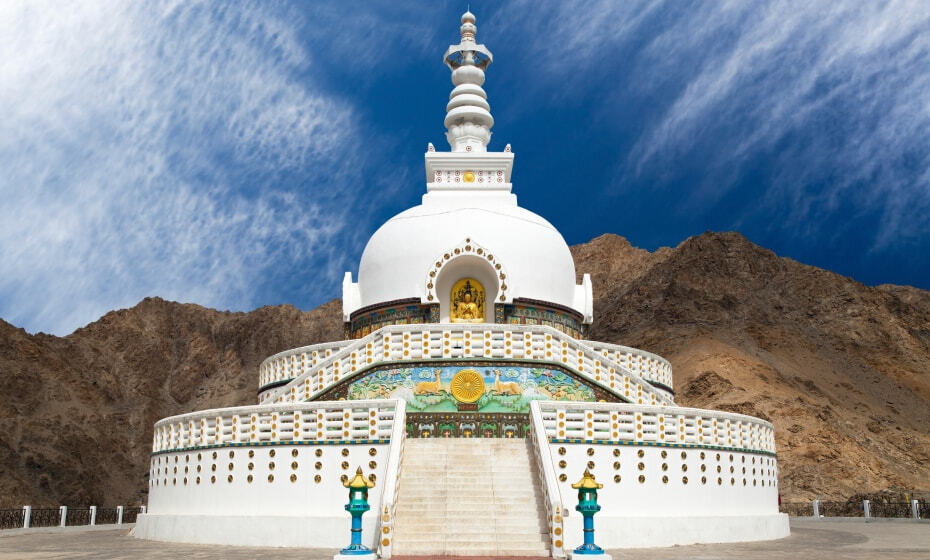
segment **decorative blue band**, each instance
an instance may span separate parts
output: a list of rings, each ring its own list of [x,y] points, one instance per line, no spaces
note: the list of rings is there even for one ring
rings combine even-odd
[[[559,438],[549,437],[549,442],[555,444],[577,444],[600,445],[623,446],[655,447],[708,450],[719,451],[747,453],[767,456],[772,457],[777,457],[776,453],[766,451],[705,444],[687,444],[658,442],[619,440],[588,440],[580,438]]]
[[[186,447],[182,448],[171,449],[150,453],[150,456],[172,453],[178,453],[204,450],[228,448],[260,447],[277,446],[326,446],[349,445],[366,445],[389,444],[391,438],[383,438],[381,439],[339,440],[322,440],[294,441],[268,442],[228,442],[228,443]]]

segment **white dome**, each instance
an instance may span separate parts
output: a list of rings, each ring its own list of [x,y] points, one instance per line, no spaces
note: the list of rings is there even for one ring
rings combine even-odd
[[[569,248],[561,234],[545,219],[516,205],[516,197],[509,193],[481,194],[472,191],[468,193],[431,193],[424,196],[424,204],[409,209],[391,218],[374,233],[363,252],[359,268],[358,283],[346,288],[356,288],[357,299],[346,308],[347,314],[357,309],[388,302],[412,298],[443,303],[448,276],[453,280],[465,276],[477,277],[485,286],[490,300],[510,302],[515,298],[539,300],[574,309],[586,316],[583,288],[575,285],[575,267]],[[439,276],[429,277],[432,270],[439,272]],[[441,270],[435,266],[442,262]]]
[[[414,297],[426,297],[428,274],[438,260],[468,240],[476,246],[493,255],[506,271],[507,299],[515,297],[537,299],[569,307],[574,305],[575,267],[568,246],[558,231],[544,218],[517,206],[474,207],[432,207],[421,205],[407,210],[392,218],[376,231],[365,248],[360,263],[358,281],[361,307],[388,301]]]

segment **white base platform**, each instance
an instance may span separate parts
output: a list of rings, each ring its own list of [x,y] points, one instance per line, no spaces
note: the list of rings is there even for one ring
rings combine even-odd
[[[790,534],[788,514],[769,514],[771,515],[699,516],[613,517],[597,514],[594,519],[595,543],[603,549],[666,547],[702,543],[721,543],[772,540],[786,537]],[[566,551],[571,550],[583,543],[582,518],[579,514],[564,518],[565,542]],[[575,557],[581,559],[583,554]]]
[[[138,538],[163,541],[248,546],[323,548],[342,549],[350,540],[349,517],[326,517],[167,515],[139,514],[134,534]],[[595,517],[595,543],[605,549],[664,547],[701,543],[741,542],[784,538],[790,534],[788,517],[785,513],[768,515],[660,517]],[[564,518],[566,552],[582,544],[582,517],[578,515]],[[363,544],[376,550],[374,515],[363,519]],[[596,560],[610,560],[599,556]]]
[[[161,515],[139,514],[133,536],[137,538],[161,541],[206,544],[222,544],[244,546],[324,548],[341,549],[347,546],[351,540],[350,528],[351,520],[347,514],[339,517],[263,516]],[[375,540],[375,515],[366,515],[363,519],[363,544],[374,550],[377,544]]]

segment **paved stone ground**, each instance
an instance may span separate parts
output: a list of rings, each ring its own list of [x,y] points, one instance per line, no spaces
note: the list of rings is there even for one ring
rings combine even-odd
[[[855,560],[889,559],[900,560],[930,560],[930,523],[817,521],[809,519],[791,519],[792,535],[786,539],[756,543],[682,546],[662,549],[611,550],[614,560],[736,560],[801,560],[812,558]],[[319,549],[277,549],[174,544],[139,540],[128,536],[128,528],[118,529],[100,527],[94,528],[63,528],[0,531],[0,560],[94,559],[99,560],[175,559],[179,558],[199,560],[279,559],[330,560],[335,551]]]

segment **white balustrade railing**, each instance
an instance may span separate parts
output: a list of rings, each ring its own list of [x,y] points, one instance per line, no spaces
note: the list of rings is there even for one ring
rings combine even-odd
[[[316,366],[299,366],[298,375],[286,385],[266,392],[266,401],[291,402],[313,398],[344,378],[360,370],[377,364],[436,359],[463,359],[474,358],[546,361],[564,365],[588,380],[614,392],[635,404],[675,406],[671,398],[610,357],[606,357],[574,338],[550,327],[537,325],[468,324],[422,324],[386,326],[367,336],[356,340]]]
[[[530,436],[535,452],[535,458],[543,485],[548,524],[550,555],[554,558],[562,558],[566,556],[564,549],[564,516],[567,512],[564,507],[565,499],[562,495],[553,464],[548,458],[548,440],[541,413],[540,401],[532,401],[530,405]]]
[[[622,366],[639,375],[646,380],[658,383],[672,390],[673,386],[672,366],[668,361],[658,355],[635,348],[591,340],[582,340],[581,342],[603,356],[608,357]]]
[[[311,368],[330,357],[341,349],[353,343],[355,340],[343,340],[305,346],[284,351],[266,358],[259,367],[259,389],[273,383],[292,379],[300,374],[307,368]]]
[[[311,442],[315,441],[389,439],[393,436],[397,423],[404,424],[404,405],[395,400],[355,400],[357,401],[306,402],[213,409],[166,418],[156,423],[153,441],[153,454],[190,448],[230,444]]]
[[[561,439],[577,439],[587,441],[603,440],[621,442],[656,444],[679,444],[701,446],[735,448],[757,452],[775,453],[774,429],[771,423],[757,418],[733,413],[682,407],[664,407],[611,403],[581,403],[562,401],[537,401],[531,404],[539,408],[541,424],[547,437]]]
[[[379,511],[380,519],[380,529],[377,534],[381,537],[378,545],[380,558],[390,558],[394,539],[395,510],[400,472],[400,467],[403,455],[404,444],[406,440],[405,411],[405,401],[399,398],[396,402],[395,415],[396,419],[391,437],[391,444],[384,479],[384,484]]]

